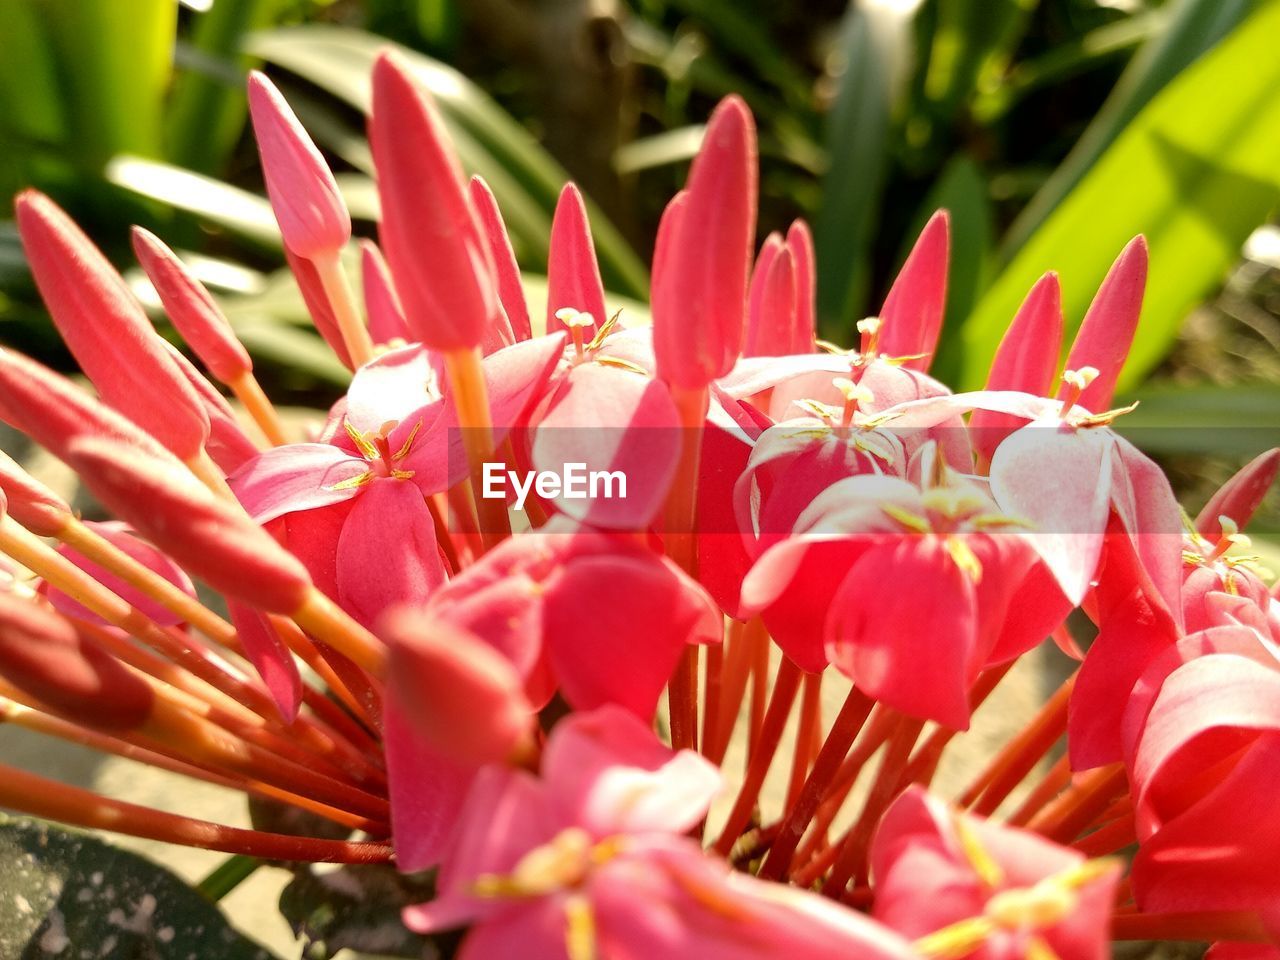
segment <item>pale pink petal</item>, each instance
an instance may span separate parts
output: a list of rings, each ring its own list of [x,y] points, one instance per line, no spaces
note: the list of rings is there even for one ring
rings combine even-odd
[[[573,713],[554,729],[543,755],[542,775],[557,805],[567,819],[601,838],[623,833],[664,832],[681,833],[700,823],[723,784],[718,769],[692,751],[673,751],[659,741],[651,726],[620,707],[605,705],[587,713]]]
[[[273,448],[254,458],[229,478],[229,482],[238,499],[255,521],[263,524],[289,513],[312,510],[349,500],[361,491],[355,487],[341,488],[341,484],[367,471],[369,464],[330,444],[302,443]]]

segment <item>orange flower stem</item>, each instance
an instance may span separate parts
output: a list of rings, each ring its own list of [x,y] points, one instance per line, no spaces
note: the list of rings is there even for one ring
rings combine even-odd
[[[107,753],[184,776],[261,798],[288,804],[354,830],[373,832],[386,829],[386,823],[374,821],[258,781],[212,770],[171,757],[141,745],[140,738],[129,739],[128,734],[116,737],[85,728],[12,699],[0,695],[0,721],[7,722],[43,735],[82,745],[101,753]]]
[[[88,526],[72,518],[57,532],[57,539],[96,564],[113,573],[216,642],[236,652],[242,649],[234,626],[166,579],[128,555]],[[341,753],[348,762],[368,771],[369,765],[360,752],[331,730],[321,730],[308,718],[301,716],[293,726],[293,734],[306,745],[323,755]],[[294,626],[283,618],[274,618],[278,632],[284,623],[293,629],[279,632],[283,640],[340,695],[345,691],[339,680],[321,659],[313,644]],[[277,717],[276,706],[263,694],[249,699],[247,707],[268,720]],[[183,686],[170,675],[165,681]],[[186,684],[187,692],[196,693]]]
[[[1028,828],[1060,843],[1069,843],[1074,840],[1098,818],[1116,799],[1128,790],[1127,774],[1122,764],[1116,764],[1096,769],[1080,776],[1074,784],[1051,805],[1043,810],[1028,823]]]
[[[779,880],[786,876],[791,867],[796,848],[838,773],[848,753],[864,726],[875,703],[855,687],[851,689],[827,736],[812,770],[805,781],[796,801],[789,809],[781,828],[758,875],[765,879]]]
[[[484,375],[479,347],[448,352],[444,356],[447,379],[457,413],[469,469],[473,506],[479,522],[480,532],[486,551],[511,535],[510,521],[505,498],[485,498],[483,481],[484,464],[493,458],[495,447],[487,384]]]
[[[1138,941],[1169,940],[1180,941],[1269,943],[1270,939],[1261,919],[1253,911],[1222,911],[1216,912],[1165,914],[1147,914],[1141,913],[1113,915],[1111,927],[1111,940],[1116,941]]]
[[[184,463],[188,467],[198,480],[213,492],[222,497],[234,500],[234,496],[222,471],[212,459],[206,450],[202,449],[199,454]]]
[[[159,841],[267,859],[345,863],[389,863],[394,855],[389,844],[312,839],[241,829],[189,818],[111,799],[35,775],[13,767],[0,766],[0,805],[35,816],[89,829],[99,829]]]
[[[374,350],[371,337],[357,307],[350,283],[342,266],[339,251],[312,261],[332,310],[348,354],[355,367],[360,367],[373,358]]]
[[[227,384],[256,425],[270,446],[279,446],[287,443],[283,424],[277,411],[265,393],[251,370],[245,370]]]
[[[1050,802],[1070,785],[1071,777],[1069,758],[1065,753],[1050,769],[1037,785],[1028,794],[1021,805],[1010,815],[1007,821],[1011,826],[1024,826]]]
[[[1091,858],[1102,857],[1116,852],[1136,842],[1136,823],[1132,813],[1121,816],[1105,824],[1097,830],[1075,841],[1072,846]]]
[[[383,643],[321,592],[313,586],[300,606],[290,615],[292,620],[314,638],[330,646],[367,672],[376,680],[386,676],[387,649]]]
[[[1075,680],[1074,674],[1065,681],[1032,719],[997,755],[957,801],[959,807],[971,807],[979,815],[990,815],[1044,757],[1066,731],[1068,707]]]
[[[756,750],[752,754],[746,776],[721,834],[714,848],[719,855],[727,857],[749,823],[763,784],[772,764],[800,685],[801,671],[792,661],[784,657],[773,687]]]
[[[867,874],[867,855],[874,830],[883,814],[900,791],[899,786],[900,774],[923,728],[923,721],[900,715],[898,725],[889,740],[876,777],[871,786],[862,813],[841,844],[842,848],[833,865],[831,873],[823,887],[823,894],[838,900],[843,896],[850,880],[856,878],[859,883],[864,882]]]
[[[680,456],[664,508],[663,535],[665,549],[670,558],[692,577],[697,575],[696,523],[697,515],[697,495],[703,425],[709,405],[709,394],[706,388],[692,391],[672,388],[671,393],[679,415],[681,446]],[[698,685],[700,646],[688,646],[683,652],[668,685],[671,740],[674,749],[698,749]]]
[[[329,775],[316,765],[292,761],[258,744],[230,733],[212,723],[209,719],[190,712],[189,705],[170,691],[153,683],[152,688],[155,698],[151,715],[137,732],[159,743],[161,751],[190,762],[211,765],[216,769],[224,769],[381,821],[385,821],[390,813],[385,799]]]
[[[220,656],[179,631],[161,627],[44,542],[16,524],[7,516],[0,519],[0,550],[112,625],[130,634],[229,697],[247,705],[258,705],[273,709],[265,691],[249,682],[245,675]]]

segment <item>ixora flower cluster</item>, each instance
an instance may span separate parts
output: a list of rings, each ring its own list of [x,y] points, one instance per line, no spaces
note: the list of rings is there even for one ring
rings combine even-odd
[[[352,228],[331,174],[279,94],[257,74],[248,91],[267,184],[294,273],[319,330],[354,377],[311,441],[289,444],[242,347],[209,295],[158,238],[137,230],[136,255],[204,373],[158,336],[119,275],[54,203],[31,191],[17,198],[17,223],[39,290],[98,398],[20,354],[0,349],[0,417],[67,462],[118,521],[82,522],[64,500],[5,459],[0,549],[21,567],[0,595],[0,699],[6,720],[316,814],[332,825],[313,838],[239,829],[153,811],[13,769],[0,769],[0,805],[75,824],[267,858],[438,868],[436,899],[406,909],[404,923],[423,933],[464,928],[465,958],[1103,958],[1112,939],[1206,939],[1220,956],[1272,956],[1280,928],[1280,834],[1270,801],[1280,780],[1280,604],[1232,547],[1275,476],[1280,450],[1258,457],[1188,521],[1158,466],[1113,431],[1112,390],[1137,325],[1147,265],[1143,240],[1128,245],[1101,286],[1059,374],[1064,320],[1054,274],[1033,288],[1000,347],[985,391],[956,395],[926,374],[943,317],[949,232],[945,213],[929,221],[877,317],[862,321],[856,350],[814,342],[813,252],[805,224],[768,238],[754,261],[756,166],[753,120],[735,97],[715,110],[684,190],[666,208],[654,253],[651,328],[609,313],[581,196],[567,185],[552,226],[547,317],[533,324],[499,210],[482,180],[465,181],[435,108],[401,61],[385,55],[373,70],[370,137],[382,206],[379,247],[363,244],[363,310],[339,264]],[[927,792],[944,751],[1018,658],[1052,637],[1079,670],[952,804]],[[483,487],[494,463],[514,477],[571,463],[626,476],[626,497],[567,497],[525,484],[519,513]],[[782,813],[760,816],[760,794],[794,707],[798,727]],[[726,815],[708,816],[734,729],[745,730],[748,761]],[[824,723],[819,692],[824,679],[852,687],[836,717]],[[1064,624],[1079,609],[1099,630],[1082,654]],[[230,389],[255,423],[243,427],[209,377]],[[225,617],[197,598],[193,579],[225,597]]]

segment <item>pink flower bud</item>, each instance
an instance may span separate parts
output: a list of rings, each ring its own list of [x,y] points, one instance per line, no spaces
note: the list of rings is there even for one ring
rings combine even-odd
[[[72,516],[71,507],[52,490],[26,472],[23,468],[5,453],[0,450],[0,489],[7,499],[8,513],[21,525],[39,536],[55,536]]]
[[[302,605],[311,583],[303,565],[236,506],[214,495],[187,472],[112,439],[86,437],[72,441],[64,458],[80,475],[86,486],[107,508],[126,521],[196,577],[217,590],[267,612],[292,613]]]
[[[356,369],[351,359],[318,272],[310,260],[294,254],[286,246],[285,258],[295,279],[304,302],[317,330],[343,365],[350,370]]]
[[[801,219],[796,219],[787,231],[786,245],[792,256],[796,281],[796,321],[793,340],[789,353],[809,353],[813,351],[816,332],[816,276],[814,243],[812,233],[807,223]]]
[[[407,342],[409,335],[401,305],[384,258],[375,244],[367,240],[361,242],[362,285],[371,338],[375,344],[388,344],[398,340]]]
[[[491,325],[498,322],[499,308],[489,245],[468,199],[461,168],[434,104],[398,56],[384,53],[376,60],[373,76],[373,107],[368,130],[382,204],[380,239],[413,336],[430,348],[446,352],[479,347]]]
[[[0,417],[63,460],[69,443],[81,436],[99,436],[110,437],[142,450],[151,456],[177,464],[173,455],[132,421],[106,407],[69,380],[26,356],[0,347]]]
[[[384,616],[379,633],[390,645],[391,696],[396,697],[408,720],[435,750],[451,760],[473,766],[506,762],[530,735],[534,712],[523,692],[523,683],[512,662],[470,631],[419,611],[401,608]]]
[[[531,339],[532,331],[519,268],[506,227],[495,199],[486,182],[479,175],[473,176],[469,184],[469,196],[486,236],[494,264],[500,302],[516,342]]]
[[[1243,530],[1264,499],[1280,470],[1280,448],[1274,448],[1256,457],[1237,472],[1214,494],[1196,518],[1195,526],[1200,535],[1210,538],[1219,536],[1222,532],[1220,518],[1226,516]]]
[[[1096,369],[1099,373],[1079,396],[1077,403],[1094,412],[1103,412],[1110,405],[1118,379],[1133,341],[1140,315],[1148,268],[1148,251],[1145,237],[1137,236],[1122,250],[1098,290],[1077,333],[1065,365],[1066,370]]]
[[[569,183],[563,188],[558,201],[551,229],[549,262],[547,275],[548,295],[546,330],[549,334],[564,331],[568,329],[557,315],[558,310],[569,308],[591,315],[596,324],[583,332],[587,340],[607,319],[604,293],[586,211],[581,194],[573,183]]]
[[[1063,322],[1060,287],[1056,273],[1050,272],[1041,277],[1028,294],[1001,341],[989,372],[986,389],[993,391],[1011,390],[1046,396],[1053,385],[1061,350]],[[989,462],[1002,440],[1026,421],[1009,415],[977,409],[972,415],[970,426],[975,449]]]
[[[758,312],[750,317],[744,354],[750,356],[783,356],[790,353],[796,322],[796,280],[794,264],[790,251],[784,246],[780,246],[776,253],[768,262],[766,275],[761,283],[758,301],[752,304]]]
[[[769,269],[773,261],[785,245],[781,234],[775,231],[769,234],[762,245],[750,278],[748,297],[747,326],[743,351],[744,356],[754,356],[773,355],[760,352],[757,346],[761,338],[761,332],[758,328],[762,313],[762,305]]]
[[[945,312],[949,247],[949,214],[941,209],[931,217],[921,233],[886,297],[880,316],[883,325],[879,343],[879,353],[891,357],[918,357],[904,364],[910,369],[927,370],[938,341]]]
[[[249,75],[248,94],[251,117],[269,197],[286,246],[298,256],[310,259],[333,255],[343,249],[351,235],[350,217],[329,167],[281,94],[262,73],[255,71]]]
[[[200,371],[196,369],[177,348],[165,341],[167,351],[199,396],[210,422],[210,434],[205,450],[223,472],[229,475],[249,459],[257,455],[259,451],[256,445],[242,430],[234,412],[226,400]]]
[[[58,206],[39,192],[25,191],[16,199],[16,217],[25,251],[39,290],[67,345],[106,403],[118,409],[185,461],[199,455],[210,429],[202,408],[186,380],[171,362],[141,307],[103,255]]]
[[[154,695],[147,683],[99,647],[79,635],[70,621],[34,602],[10,594],[0,593],[0,673],[25,693],[71,721],[100,729],[128,730],[142,725],[151,713]]]
[[[218,381],[229,384],[243,374],[252,370],[252,362],[247,352],[232,330],[221,310],[202,284],[161,240],[143,228],[135,226],[132,230],[132,242],[135,255],[154,287],[171,322],[200,360]]]
[[[757,168],[755,125],[742,99],[732,95],[721,102],[710,119],[703,144],[692,164],[683,200],[673,201],[661,226],[654,259],[653,292],[653,334],[657,375],[673,386],[696,391],[729,372],[739,355],[745,332],[745,309],[756,216]]]

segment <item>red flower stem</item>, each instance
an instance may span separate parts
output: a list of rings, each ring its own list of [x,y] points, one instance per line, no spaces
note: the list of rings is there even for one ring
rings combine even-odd
[[[861,815],[840,844],[842,848],[833,865],[831,873],[823,887],[823,894],[834,899],[842,898],[851,879],[856,877],[859,882],[865,881],[867,873],[867,856],[873,832],[883,814],[900,791],[899,786],[900,774],[923,728],[923,721],[899,715],[899,721],[889,741],[875,780],[870,789]]]
[[[275,709],[265,691],[251,683],[240,671],[216,653],[173,628],[163,628],[41,540],[15,523],[7,516],[0,519],[0,550],[109,623],[131,635],[232,699],[251,707],[258,706],[271,711]]]
[[[473,507],[479,522],[481,538],[487,551],[511,535],[510,521],[505,498],[484,498],[483,493],[483,465],[493,457],[495,448],[487,385],[482,367],[480,349],[476,347],[448,352],[444,356],[446,373],[457,414],[469,467]]]
[[[770,687],[770,657],[771,647],[769,635],[762,630],[758,633],[752,634],[751,665],[751,691],[747,761],[749,766],[751,757],[756,753],[761,737]]]
[[[917,749],[909,760],[903,775],[903,785],[914,783],[926,787],[931,783],[946,748],[960,731],[939,725]],[[982,672],[970,693],[970,708],[973,713],[985,702],[1016,663],[1016,659]]]
[[[716,765],[721,764],[737,718],[746,684],[749,666],[745,656],[747,647],[746,632],[748,624],[736,620],[729,623],[725,635],[721,660],[718,700],[715,710],[710,709],[710,705],[704,710],[701,746],[703,754]]]
[[[1113,915],[1111,926],[1111,940],[1116,941],[1129,941],[1170,940],[1179,941],[1268,943],[1270,939],[1261,919],[1253,911],[1221,911],[1217,912],[1167,914],[1146,914],[1142,913]]]
[[[1033,769],[1066,731],[1068,707],[1075,680],[1074,673],[1059,688],[1025,727],[996,755],[988,766],[961,796],[957,802],[959,807],[971,807],[975,813],[986,816],[991,814]]]
[[[83,727],[8,697],[9,692],[0,680],[0,721],[12,723],[34,732],[84,746],[101,753],[106,753],[261,798],[288,804],[323,817],[350,829],[374,832],[388,829],[385,822],[374,821],[255,780],[215,771],[171,757],[142,745],[141,738],[115,737]]]
[[[234,626],[172,583],[124,552],[92,529],[74,518],[70,517],[57,533],[57,539],[89,560],[114,574],[219,644],[238,653],[243,651]],[[313,720],[301,716],[293,725],[292,735],[324,757],[340,752],[355,769],[368,770],[368,764],[360,753],[333,731],[319,730]],[[280,634],[290,648],[315,669],[322,671],[319,656],[311,642],[294,626],[291,631]],[[264,692],[244,698],[226,690],[234,698],[228,702],[237,707],[243,699],[247,708],[266,720],[274,720],[278,715],[277,706]],[[195,695],[202,695],[200,691],[170,675],[161,678]],[[332,687],[337,680],[330,670],[325,676]],[[282,618],[277,618],[277,624],[288,623]]]
[[[807,838],[798,851],[790,874],[801,887],[808,887],[831,866],[838,851],[826,844],[828,832],[867,763],[892,734],[896,726],[897,714],[882,705],[877,705],[851,751],[844,761],[831,787],[822,801]]]
[[[698,482],[703,428],[709,404],[708,389],[686,390],[672,387],[671,394],[679,415],[681,447],[680,457],[664,509],[663,542],[669,557],[693,578],[697,575],[696,523]],[[697,749],[698,733],[698,684],[700,645],[686,647],[669,682],[668,690],[672,747],[676,749]]]
[[[1095,831],[1075,841],[1072,846],[1092,859],[1114,853],[1136,842],[1136,825],[1134,816],[1130,813],[1110,821]]]
[[[338,841],[289,836],[235,828],[181,816],[107,798],[89,791],[59,783],[10,766],[0,766],[0,806],[79,827],[104,830],[159,841],[267,859],[345,863],[389,863],[394,856],[389,844]]]
[[[331,777],[349,782],[346,771],[300,746],[296,741],[283,736],[275,729],[270,728],[262,718],[217,693],[207,699],[189,692],[190,676],[169,662],[161,659],[108,630],[87,623],[81,625],[80,630],[86,641],[92,640],[118,660],[131,666],[162,684],[172,688],[158,687],[159,695],[179,704],[188,712],[236,736],[276,755],[307,767],[313,767]]]
[[[703,682],[702,711],[702,729],[700,741],[700,747],[705,756],[712,742],[712,737],[715,733],[715,724],[721,712],[721,704],[723,693],[724,667],[726,656],[724,647],[727,640],[722,640],[721,644],[712,644],[707,646]]]
[[[784,809],[789,814],[795,805],[822,744],[821,690],[823,673],[805,674],[802,681],[801,705],[797,727],[790,775]]]
[[[371,337],[356,305],[351,287],[342,265],[339,253],[335,251],[330,255],[311,261],[319,278],[352,363],[357,369],[373,358],[374,352]]]
[[[714,848],[721,856],[727,857],[748,824],[780,742],[800,684],[801,671],[793,662],[784,657],[780,665],[765,715],[756,751],[752,754],[746,776],[721,835]]]
[[[870,715],[874,702],[855,687],[851,689],[824,742],[814,765],[794,805],[790,807],[782,826],[759,873],[762,878],[777,880],[786,876],[791,867],[797,845],[838,773],[849,751]]]
[[[1069,758],[1065,753],[1050,769],[1037,785],[1028,794],[1021,805],[1010,815],[1007,821],[1012,826],[1024,826],[1049,803],[1070,785],[1071,775]]]
[[[282,757],[253,742],[236,736],[216,726],[207,719],[189,712],[188,705],[158,685],[152,684],[155,699],[150,717],[136,732],[155,741],[163,752],[192,763],[205,764],[251,778],[381,821],[389,816],[389,808],[385,798],[334,778],[315,766]]]
[[[271,446],[278,446],[287,443],[283,424],[277,411],[263,390],[251,370],[246,370],[226,383]]]
[[[1060,843],[1068,843],[1074,840],[1098,818],[1112,803],[1128,789],[1127,776],[1122,764],[1117,763],[1090,771],[1080,777],[1072,787],[1028,823],[1028,828]]]

